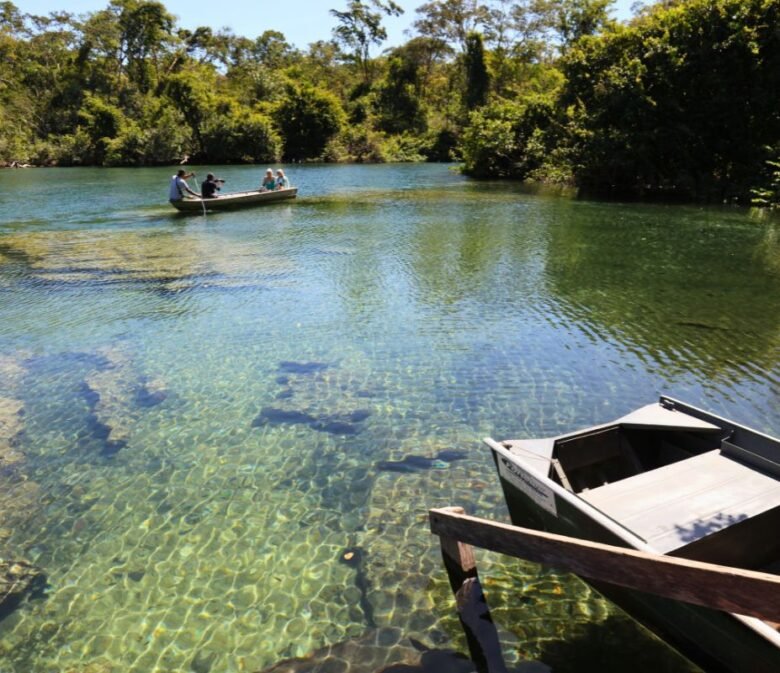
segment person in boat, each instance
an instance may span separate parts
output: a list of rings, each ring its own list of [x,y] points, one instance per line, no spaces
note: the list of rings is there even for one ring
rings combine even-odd
[[[273,174],[273,170],[270,168],[268,168],[262,181],[260,191],[272,191],[276,189],[276,181]]]
[[[200,195],[191,189],[185,180],[195,176],[195,173],[188,173],[181,168],[171,179],[169,190],[169,199],[171,202],[183,200],[185,193],[196,197],[200,197]]]
[[[278,169],[276,173],[276,180],[275,189],[280,190],[285,189],[289,189],[290,185],[289,181],[282,169]]]
[[[217,192],[221,190],[221,186],[226,180],[215,178],[214,174],[209,173],[201,185],[201,192],[202,198],[214,198],[217,196]]]

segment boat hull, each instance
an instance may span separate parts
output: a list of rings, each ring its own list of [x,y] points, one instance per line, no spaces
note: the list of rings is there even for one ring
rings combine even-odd
[[[251,207],[296,198],[297,194],[297,187],[274,191],[260,191],[240,192],[222,195],[210,199],[188,198],[170,202],[180,212],[197,213],[202,213],[205,205],[205,211],[220,211]]]
[[[705,670],[728,673],[775,673],[780,670],[780,648],[740,618],[731,614],[582,578],[591,586]],[[521,462],[516,462],[509,451],[499,451],[489,442],[512,521],[514,525],[627,548],[639,548],[626,541],[632,536],[624,536],[615,522],[588,516],[587,507],[578,508],[576,495],[546,488],[544,479],[528,470]]]

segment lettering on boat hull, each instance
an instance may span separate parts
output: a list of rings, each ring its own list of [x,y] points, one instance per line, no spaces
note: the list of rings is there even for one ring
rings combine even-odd
[[[524,470],[502,455],[497,455],[500,476],[530,498],[538,505],[550,513],[557,517],[557,511],[554,492],[541,481]]]

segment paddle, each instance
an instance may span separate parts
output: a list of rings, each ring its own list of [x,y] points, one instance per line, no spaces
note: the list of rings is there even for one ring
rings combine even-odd
[[[205,201],[202,195],[202,189],[201,191],[200,198],[204,217],[206,217],[206,214]],[[195,178],[196,174],[193,172],[191,177]]]

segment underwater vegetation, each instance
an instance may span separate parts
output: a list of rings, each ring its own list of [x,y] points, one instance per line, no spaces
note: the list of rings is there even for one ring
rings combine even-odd
[[[0,520],[5,527],[0,527],[0,621],[16,609],[25,597],[41,592],[46,583],[45,575],[39,568],[23,560],[15,560],[21,556],[17,549],[7,549],[5,541],[10,534],[10,528],[30,516],[37,510],[39,485],[29,479],[25,469],[25,457],[17,446],[24,430],[24,402],[20,398],[22,381],[27,372],[20,356],[0,356],[0,392],[10,397],[0,397]]]
[[[384,471],[407,473],[417,472],[421,470],[436,469],[447,469],[452,462],[468,458],[467,452],[453,449],[445,449],[437,453],[434,457],[430,457],[419,455],[406,455],[401,460],[391,461],[380,461],[376,463],[377,469]]]
[[[371,414],[370,410],[360,409],[344,414],[328,414],[315,416],[303,411],[295,410],[288,410],[272,407],[264,407],[252,423],[252,427],[262,427],[267,425],[298,424],[306,425],[317,431],[338,435],[355,435],[361,431],[357,424],[367,419]]]
[[[294,407],[289,408],[265,406],[253,420],[251,426],[255,428],[276,425],[305,425],[316,431],[341,436],[358,434],[361,430],[360,424],[371,416],[372,410],[363,408],[349,411],[330,412],[311,409],[309,403],[317,394],[312,394],[313,386],[306,386],[316,375],[332,368],[329,364],[318,362],[281,361],[278,367],[279,376],[275,378],[275,383],[287,387],[276,396],[276,400],[291,400],[301,393],[301,384],[310,390],[304,392],[306,408]]]

